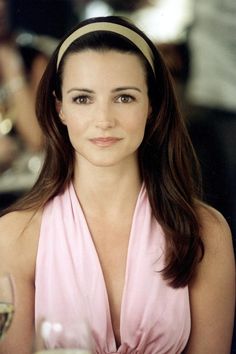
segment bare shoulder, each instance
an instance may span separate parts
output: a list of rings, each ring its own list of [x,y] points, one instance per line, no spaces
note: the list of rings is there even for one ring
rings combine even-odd
[[[232,253],[233,249],[232,242],[232,238],[231,231],[227,222],[223,215],[215,209],[203,203],[198,206],[198,213],[200,222],[201,230],[201,234],[204,244],[206,253],[211,252],[209,253],[220,252],[228,252]]]
[[[233,241],[231,231],[227,222],[223,215],[220,212],[213,208],[204,204],[201,204],[198,209],[198,213],[200,222],[200,231],[201,235],[204,245],[204,255],[203,259],[199,264],[198,269],[198,273],[199,277],[204,279],[211,275],[210,271],[211,272],[219,275],[225,273],[226,278],[228,277],[232,279],[235,278],[235,260],[233,246]],[[217,277],[212,277],[213,279]]]
[[[36,214],[36,211],[32,210],[24,210],[20,211],[14,211],[4,215],[0,217],[0,224],[10,222],[14,220],[18,222],[23,223]]]
[[[25,234],[25,236],[29,233],[31,233],[33,238],[34,235],[39,233],[41,221],[42,210],[37,211],[33,211],[19,211],[11,212],[5,215],[0,218],[0,241],[5,243],[17,241],[18,237]]]
[[[12,268],[16,263],[18,267],[21,263],[26,265],[29,261],[33,262],[36,255],[38,239],[40,230],[42,210],[36,212],[34,211],[20,211],[12,212],[1,217],[0,220],[0,269],[5,268]]]

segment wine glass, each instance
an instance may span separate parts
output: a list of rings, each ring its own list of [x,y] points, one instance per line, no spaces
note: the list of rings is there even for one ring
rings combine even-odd
[[[14,313],[14,293],[12,279],[10,274],[4,274],[0,276],[0,342],[4,337],[10,326],[11,325]]]
[[[39,324],[35,336],[34,346],[33,350],[35,354],[92,354],[92,348],[90,335],[88,327],[84,322],[79,325],[71,324],[70,328],[65,328],[60,322],[56,321],[51,321],[43,319]],[[74,344],[73,346],[73,338],[75,333],[80,333],[80,335],[83,339],[82,343],[79,348]],[[58,348],[58,343],[63,343],[63,348]],[[47,348],[49,343],[53,348]],[[76,326],[76,332],[74,330]]]

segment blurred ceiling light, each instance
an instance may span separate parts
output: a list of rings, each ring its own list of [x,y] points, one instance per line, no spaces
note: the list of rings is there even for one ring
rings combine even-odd
[[[153,40],[161,42],[169,42],[178,41],[184,39],[187,26],[192,22],[193,16],[193,0],[156,0],[151,7],[149,6],[137,12],[134,16],[134,20],[139,27]]]
[[[102,1],[96,0],[91,2],[87,5],[83,16],[84,16],[85,19],[98,16],[107,16],[112,15],[113,11],[111,7],[104,2]]]
[[[147,5],[140,9],[129,13],[123,12],[115,12],[108,4],[101,0],[96,0],[89,2],[85,9],[83,16],[85,19],[87,18],[99,16],[106,16],[114,14],[127,16],[148,35],[152,40],[160,42],[176,42],[185,39],[186,30],[188,26],[192,21],[193,17],[193,6],[194,0],[157,0],[147,1]]]

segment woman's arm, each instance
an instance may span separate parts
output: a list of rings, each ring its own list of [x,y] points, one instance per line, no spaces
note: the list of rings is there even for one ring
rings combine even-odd
[[[0,274],[4,272],[10,272],[13,278],[15,293],[15,312],[12,324],[4,339],[0,344],[0,354],[32,354],[32,341],[34,330],[34,279],[35,263],[37,248],[37,237],[35,237],[38,228],[35,219],[29,223],[31,214],[22,212],[15,212],[2,217],[0,221]],[[24,230],[26,224],[28,225],[23,233],[20,232]]]
[[[235,300],[235,262],[233,250],[231,233],[225,219],[218,212],[211,208],[203,207],[200,212],[203,239],[205,246],[205,254],[203,259],[199,264],[196,274],[190,285],[190,294],[192,325],[190,338],[185,353],[188,354],[230,354],[234,318]]]

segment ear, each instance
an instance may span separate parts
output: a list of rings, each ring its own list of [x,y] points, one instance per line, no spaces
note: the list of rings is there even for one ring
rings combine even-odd
[[[56,110],[59,116],[62,123],[66,125],[64,117],[62,110],[62,102],[57,99],[55,101]]]

